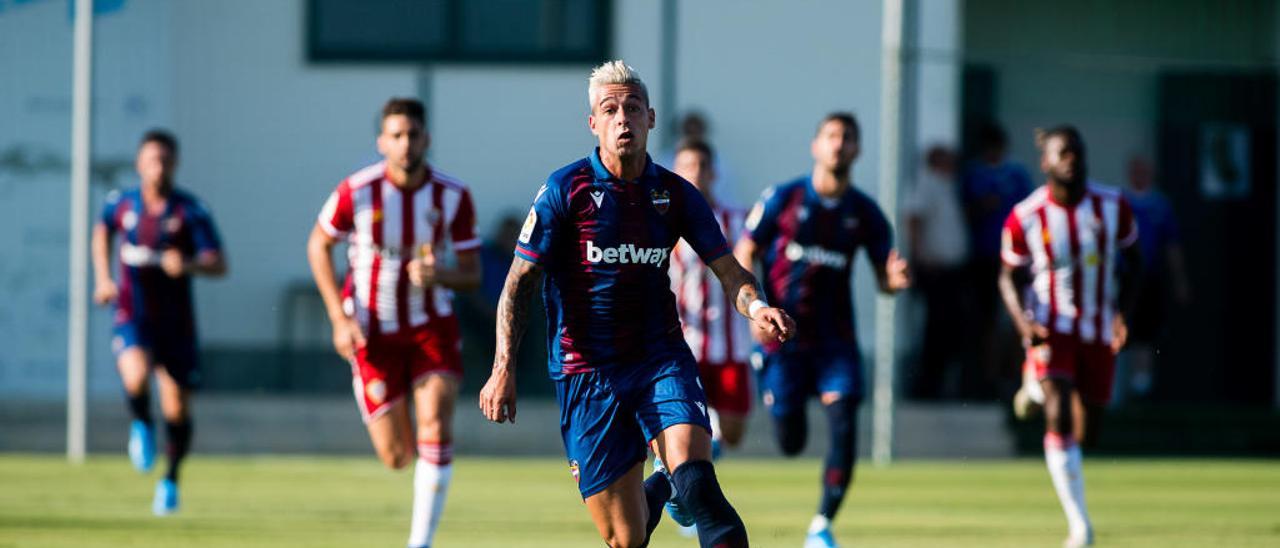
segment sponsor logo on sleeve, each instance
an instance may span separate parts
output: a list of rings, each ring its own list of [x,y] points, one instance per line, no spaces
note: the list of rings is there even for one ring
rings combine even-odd
[[[749,231],[754,231],[756,228],[762,217],[764,208],[764,204],[762,200],[761,202],[757,202],[748,215],[745,221],[745,228]]]
[[[537,223],[537,219],[536,208],[531,207],[527,217],[523,225],[518,239],[522,243],[529,244],[533,231],[536,227]]]

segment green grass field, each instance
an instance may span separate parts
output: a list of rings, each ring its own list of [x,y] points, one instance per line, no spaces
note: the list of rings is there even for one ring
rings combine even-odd
[[[407,532],[411,474],[384,471],[372,458],[282,457],[194,457],[185,471],[182,513],[162,520],[149,515],[149,503],[155,477],[139,477],[122,456],[96,457],[83,467],[70,466],[57,456],[0,455],[0,547],[75,546],[155,546],[178,547],[233,546],[402,546]],[[1040,460],[994,462],[908,462],[888,468],[860,467],[854,488],[838,522],[838,539],[851,546],[1059,546],[1066,526]],[[1090,459],[1086,463],[1089,501],[1101,546],[1280,546],[1280,461]],[[463,458],[456,463],[453,487],[437,546],[601,546],[564,464],[560,459]],[[816,461],[728,459],[718,466],[725,489],[741,513],[756,546],[799,546],[817,499]],[[665,518],[653,546],[696,546],[696,542],[679,536]]]

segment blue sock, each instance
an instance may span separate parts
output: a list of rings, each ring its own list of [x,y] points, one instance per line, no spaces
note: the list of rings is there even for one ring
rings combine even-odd
[[[138,394],[128,394],[126,391],[126,400],[132,418],[139,420],[151,427],[152,419],[150,408],[150,403],[149,392],[145,390]]]
[[[822,494],[818,513],[829,519],[834,518],[845,497],[849,485],[852,479],[856,453],[857,419],[857,403],[847,398],[842,398],[825,407],[828,417],[831,438],[827,455],[823,465],[822,486]]]
[[[646,505],[648,509],[648,520],[646,524],[647,536],[652,534],[660,521],[663,511],[663,506],[671,497],[671,484],[665,473],[661,471],[656,471],[645,480],[643,485],[646,499]]]
[[[798,455],[803,450],[807,440],[807,421],[806,414],[802,411],[780,416],[774,416],[774,423],[775,437],[779,447],[784,455],[789,457]]]
[[[703,548],[734,548],[749,546],[745,527],[738,514],[726,499],[717,481],[713,465],[707,461],[691,461],[679,466],[671,475],[671,482],[675,488],[680,504],[694,516],[700,544]]]

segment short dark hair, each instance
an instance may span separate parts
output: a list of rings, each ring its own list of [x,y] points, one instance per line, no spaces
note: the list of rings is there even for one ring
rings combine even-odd
[[[179,151],[178,141],[174,134],[167,130],[159,128],[153,128],[144,133],[139,143],[139,148],[149,143],[157,143],[166,147],[173,156],[177,156]]]
[[[818,125],[816,133],[829,122],[838,121],[845,125],[850,130],[853,135],[854,140],[860,142],[860,126],[855,116],[852,112],[844,111],[835,111],[824,116]]]
[[[692,151],[702,154],[706,159],[708,163],[714,163],[714,151],[710,144],[703,140],[689,139],[684,139],[679,142],[675,150],[676,155],[685,151]]]
[[[1036,146],[1043,151],[1046,141],[1053,137],[1060,137],[1068,141],[1076,148],[1079,153],[1083,155],[1085,151],[1085,145],[1081,134],[1077,128],[1069,124],[1062,124],[1046,129],[1036,129],[1035,134]]]
[[[393,97],[386,102],[382,109],[381,120],[393,115],[403,115],[425,126],[426,122],[426,110],[422,102],[413,98]]]

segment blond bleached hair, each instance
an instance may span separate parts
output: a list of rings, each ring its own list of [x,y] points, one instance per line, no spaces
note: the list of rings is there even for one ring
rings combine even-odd
[[[589,87],[588,91],[590,106],[593,110],[597,99],[597,90],[601,87],[607,85],[633,85],[638,87],[646,104],[650,102],[647,87],[636,70],[621,60],[613,60],[604,63],[594,68],[589,79]]]

